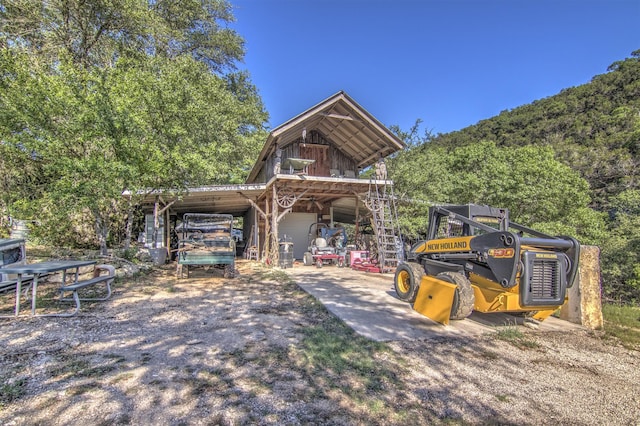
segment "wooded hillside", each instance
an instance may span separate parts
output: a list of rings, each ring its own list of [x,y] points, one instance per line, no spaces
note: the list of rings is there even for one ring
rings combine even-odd
[[[553,147],[558,159],[580,173],[590,183],[594,207],[601,209],[611,208],[611,198],[623,191],[640,187],[639,153],[640,149],[640,50],[633,52],[631,58],[611,64],[607,73],[594,77],[590,83],[566,89],[554,96],[508,111],[460,131],[436,136],[431,142],[436,145],[452,147],[466,145],[483,140],[491,140],[502,146],[547,145]]]
[[[445,134],[417,136],[418,123],[409,133],[398,132],[411,144],[410,148],[392,160],[390,170],[399,193],[407,199],[422,201],[404,207],[403,224],[410,236],[426,229],[424,207],[430,203],[462,203],[473,202],[510,208],[513,219],[550,233],[575,235],[584,244],[595,244],[601,247],[604,288],[606,298],[627,301],[640,301],[640,94],[640,50],[636,50],[629,58],[613,63],[606,73],[594,77],[590,83],[566,89],[556,95],[507,111],[459,131]]]

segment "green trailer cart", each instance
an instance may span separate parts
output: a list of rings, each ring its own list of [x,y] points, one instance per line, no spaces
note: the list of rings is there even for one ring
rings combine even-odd
[[[186,213],[183,217],[183,221],[175,228],[179,238],[177,256],[177,272],[178,278],[189,277],[189,269],[193,267],[212,267],[224,268],[224,278],[231,278],[235,277],[235,258],[236,252],[235,241],[233,237],[233,215],[224,214]]]

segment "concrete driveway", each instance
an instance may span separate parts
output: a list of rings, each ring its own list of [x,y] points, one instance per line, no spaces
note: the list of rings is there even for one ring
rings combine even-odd
[[[381,274],[367,273],[334,266],[326,266],[320,269],[313,266],[306,266],[296,263],[293,268],[286,269],[287,273],[307,292],[315,297],[330,311],[341,319],[358,333],[375,341],[385,341],[409,339],[430,339],[448,336],[472,336],[495,331],[502,327],[522,326],[523,322],[522,318],[499,313],[489,314],[474,313],[465,320],[453,321],[447,326],[435,322],[413,310],[411,305],[398,299],[393,286],[393,274]],[[539,325],[539,331],[582,329],[582,326],[551,317]]]

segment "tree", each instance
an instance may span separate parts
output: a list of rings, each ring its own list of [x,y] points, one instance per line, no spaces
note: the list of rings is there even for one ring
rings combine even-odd
[[[640,227],[640,190],[628,190],[621,193],[612,200],[613,212],[609,228],[609,236],[604,241],[602,249],[602,264],[603,284],[604,295],[607,299],[636,304],[640,301],[640,235],[638,231]]]
[[[3,0],[0,4],[0,39],[5,46],[19,46],[36,55],[44,57],[46,62],[53,63],[63,52],[74,63],[86,67],[111,67],[119,57],[126,55],[136,56],[143,55],[162,56],[173,58],[186,55],[206,64],[213,71],[220,73],[235,69],[235,63],[244,57],[244,43],[241,37],[225,25],[234,20],[230,3],[224,0],[94,0]]]
[[[122,205],[122,190],[128,189],[137,194],[141,189],[185,191],[189,186],[240,181],[247,173],[247,158],[253,158],[259,148],[257,142],[267,118],[262,103],[246,73],[234,71],[236,61],[242,55],[242,39],[220,25],[232,19],[227,2],[184,0],[178,2],[122,0],[88,2],[61,0],[37,3],[11,0],[0,5],[2,49],[0,68],[0,138],[3,157],[0,167],[13,171],[2,183],[8,190],[0,207],[25,215],[38,215],[42,222],[41,235],[50,241],[67,242],[66,238],[80,235],[70,229],[76,218],[89,214],[94,218],[96,240],[105,252],[111,225],[127,208]],[[27,170],[35,173],[33,179],[24,174]],[[95,241],[73,241],[85,244]]]
[[[410,236],[426,229],[426,207],[431,204],[485,204],[509,209],[512,220],[548,233],[577,236],[583,243],[592,242],[601,235],[603,225],[602,218],[587,208],[590,201],[588,184],[578,173],[556,160],[553,150],[548,147],[498,147],[494,142],[486,141],[449,150],[438,146],[424,145],[406,151],[391,161],[390,172],[395,184],[397,195],[406,200],[414,200],[407,206],[403,206],[403,227]]]
[[[421,119],[417,119],[412,127],[406,132],[396,125],[389,126],[389,130],[390,130],[397,136],[407,144],[407,149],[409,149],[431,141],[434,137],[431,129],[425,129],[422,137],[419,133],[421,125],[423,121]]]

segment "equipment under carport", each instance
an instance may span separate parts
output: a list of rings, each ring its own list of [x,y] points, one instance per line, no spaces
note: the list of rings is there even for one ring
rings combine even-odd
[[[363,272],[376,273],[381,273],[388,271],[381,267],[377,259],[371,259],[370,256],[369,251],[352,251],[347,253],[347,262],[352,269]]]
[[[280,239],[279,246],[279,267],[284,269],[293,267],[293,243],[291,239],[286,234]]]
[[[340,267],[345,267],[346,253],[345,245],[347,237],[345,229],[341,227],[331,228],[327,225],[323,223],[314,223],[309,227],[308,238],[308,251],[304,253],[303,262],[304,266],[315,265],[319,268],[326,264],[334,264]]]
[[[224,278],[231,278],[235,277],[235,259],[236,251],[235,242],[232,236],[233,222],[233,216],[224,214],[185,213],[181,224],[176,227],[176,231],[180,234],[177,256],[177,276],[181,279],[184,273],[189,277],[189,268],[196,266],[205,266],[224,267]]]

